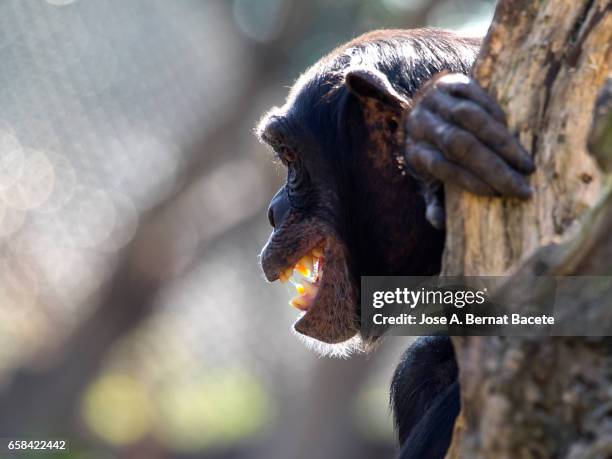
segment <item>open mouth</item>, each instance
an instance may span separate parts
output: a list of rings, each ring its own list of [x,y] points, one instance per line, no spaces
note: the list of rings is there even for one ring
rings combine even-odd
[[[356,335],[359,331],[358,302],[359,297],[358,286],[349,272],[348,251],[345,245],[330,228],[314,219],[286,223],[273,232],[261,254],[261,264],[266,279],[271,282],[278,280],[283,283],[291,282],[295,289],[296,294],[290,301],[291,305],[302,312],[293,327],[297,333],[325,343],[332,344],[344,342]]]
[[[323,268],[325,260],[324,253],[325,248],[323,244],[311,249],[307,254],[303,255],[295,265],[287,268],[279,274],[279,279],[281,283],[285,283],[290,282],[296,289],[297,295],[290,300],[289,304],[294,307],[302,311],[308,311],[315,301],[320,288],[323,274]]]

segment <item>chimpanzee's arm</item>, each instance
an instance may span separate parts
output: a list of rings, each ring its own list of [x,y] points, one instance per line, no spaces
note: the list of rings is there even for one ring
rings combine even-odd
[[[444,459],[451,443],[455,422],[460,410],[460,402],[459,383],[455,382],[444,390],[434,401],[431,407],[413,430],[401,447],[399,459]]]
[[[448,182],[480,195],[507,196],[525,199],[531,197],[531,189],[524,175],[532,173],[535,168],[533,160],[507,128],[505,114],[494,99],[485,92],[473,79],[461,74],[447,74],[436,79],[425,86],[415,99],[416,103],[408,118],[406,158],[408,167],[423,185],[423,191],[427,204],[427,218],[437,228],[444,227],[444,213],[439,191],[441,183]]]
[[[459,386],[457,380],[458,374],[454,351],[449,337],[443,336],[420,337],[405,353],[395,372],[391,387],[391,401],[401,446],[400,459],[420,458],[443,459],[451,441],[455,421],[460,409]]]

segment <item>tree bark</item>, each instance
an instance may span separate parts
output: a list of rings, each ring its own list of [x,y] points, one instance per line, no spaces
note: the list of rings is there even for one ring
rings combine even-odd
[[[538,168],[531,180],[535,196],[528,202],[477,197],[450,187],[446,190],[447,236],[443,273],[455,275],[511,275],[501,288],[519,291],[537,283],[537,275],[612,275],[612,194],[610,190],[612,157],[610,111],[611,80],[596,105],[597,95],[609,75],[612,52],[612,2],[608,0],[501,0],[473,74],[507,111],[509,126],[517,132],[523,144],[533,153]],[[453,337],[460,369],[462,409],[448,457],[453,458],[604,458],[612,455],[612,341],[603,337],[543,338]],[[600,320],[611,320],[612,296],[608,293],[585,300],[585,307]]]

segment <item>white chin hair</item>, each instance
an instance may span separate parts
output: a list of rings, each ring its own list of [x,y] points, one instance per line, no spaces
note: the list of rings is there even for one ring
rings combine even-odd
[[[310,337],[301,334],[293,330],[300,340],[305,344],[307,348],[314,351],[323,357],[328,357],[341,358],[345,359],[350,357],[351,355],[364,352],[363,345],[360,335],[358,334],[346,341],[335,344],[330,344],[322,342]]]

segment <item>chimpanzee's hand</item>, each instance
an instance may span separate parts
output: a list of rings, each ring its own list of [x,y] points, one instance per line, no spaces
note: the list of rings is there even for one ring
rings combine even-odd
[[[507,129],[505,114],[493,98],[486,93],[475,81],[461,74],[449,74],[441,77],[424,89],[407,119],[407,142],[405,155],[408,167],[422,184],[427,207],[427,218],[434,227],[443,229],[445,219],[444,210],[439,191],[442,182],[452,183],[479,195],[516,197],[526,199],[531,196],[531,189],[524,175],[532,173],[535,168],[532,158]]]

